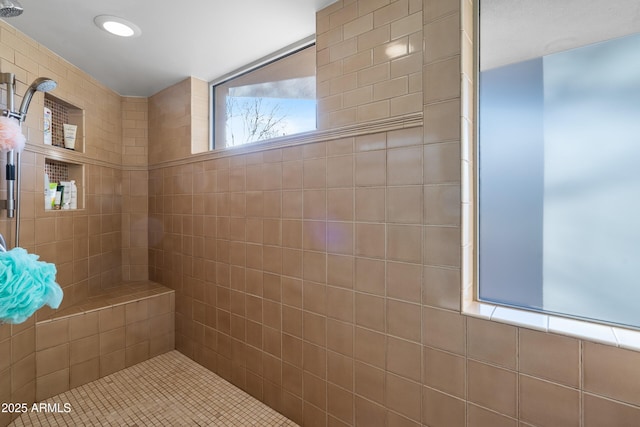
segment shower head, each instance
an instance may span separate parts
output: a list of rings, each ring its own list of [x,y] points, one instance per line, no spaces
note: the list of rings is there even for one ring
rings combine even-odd
[[[19,112],[20,121],[24,121],[26,117],[26,113],[34,93],[37,91],[46,92],[50,91],[56,88],[57,84],[54,80],[47,78],[42,77],[36,79],[28,88],[24,96],[20,107]]]
[[[21,4],[16,0],[0,0],[0,17],[14,17],[23,14],[23,8]]]
[[[30,88],[34,87],[36,91],[47,92],[52,90],[56,88],[58,83],[54,80],[49,78],[41,77],[42,78],[38,78],[31,84]]]

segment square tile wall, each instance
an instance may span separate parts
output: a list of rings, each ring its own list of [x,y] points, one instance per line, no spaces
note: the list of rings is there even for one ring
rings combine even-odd
[[[19,75],[19,85],[26,85],[38,71],[22,67],[25,51],[60,80],[61,96],[92,111],[105,122],[92,121],[94,139],[88,138],[89,207],[87,213],[73,218],[74,239],[65,238],[69,219],[38,216],[41,156],[26,149],[23,237],[27,247],[58,263],[69,296],[87,294],[91,283],[114,283],[127,273],[115,250],[135,233],[130,217],[143,207],[133,202],[131,211],[122,211],[123,196],[139,197],[144,190],[131,187],[131,178],[148,172],[148,236],[150,276],[176,289],[176,343],[180,350],[299,422],[308,425],[518,425],[574,425],[633,424],[640,417],[634,384],[638,382],[636,352],[510,326],[487,324],[460,316],[460,282],[469,285],[473,277],[460,268],[461,258],[469,255],[473,243],[459,225],[472,206],[473,135],[472,2],[440,0],[340,0],[318,14],[318,36],[327,47],[317,58],[322,70],[320,121],[324,130],[394,116],[394,101],[405,96],[403,80],[391,81],[393,58],[383,56],[402,48],[400,19],[416,32],[410,22],[421,9],[420,68],[415,72],[416,52],[406,51],[407,95],[420,91],[424,126],[222,158],[189,158],[192,122],[161,136],[148,129],[154,147],[149,172],[137,164],[120,167],[127,144],[112,144],[132,129],[124,123],[124,101],[1,22],[4,64]],[[0,366],[0,391],[21,402],[36,398],[35,323],[0,327],[0,351],[13,357]],[[69,354],[69,367],[51,366],[41,357],[42,385],[71,383],[95,374],[95,340],[83,335],[67,346],[62,343],[45,348],[52,354]],[[145,325],[104,330],[104,373],[124,365],[141,357]],[[157,104],[183,99],[185,108],[168,113],[169,122],[191,108],[192,84],[188,80],[167,91],[171,96],[149,99],[149,122],[158,123]],[[38,140],[40,119],[35,113],[27,123],[30,144]],[[83,242],[73,248],[73,261],[66,260],[64,246],[77,239]],[[539,353],[564,362],[558,366],[539,362]],[[62,237],[59,250],[39,236]],[[160,168],[159,162],[178,159],[182,163]],[[0,230],[8,235],[9,222],[0,218]],[[85,98],[107,100],[93,107]],[[551,395],[567,404],[549,405]],[[543,417],[537,407],[550,408]],[[108,166],[96,159],[110,159]]]
[[[604,421],[602,411],[623,425],[640,417],[634,391],[639,375],[633,369],[638,353],[556,335],[461,316],[461,282],[469,284],[470,272],[461,270],[462,258],[472,247],[471,234],[462,232],[462,217],[469,214],[474,194],[466,188],[473,176],[473,157],[463,144],[471,144],[473,94],[472,41],[473,4],[468,0],[338,1],[318,14],[320,120],[323,130],[393,117],[391,103],[406,95],[391,75],[395,58],[380,56],[396,47],[393,41],[402,27],[420,35],[420,51],[401,56],[410,64],[419,57],[419,66],[407,74],[409,90],[419,90],[423,126],[376,132],[296,146],[181,161],[167,167],[151,162],[149,171],[150,277],[176,290],[176,348],[303,425],[547,426],[564,425],[595,426]],[[418,31],[409,23],[420,16]],[[539,360],[559,360],[563,363],[546,363]]]

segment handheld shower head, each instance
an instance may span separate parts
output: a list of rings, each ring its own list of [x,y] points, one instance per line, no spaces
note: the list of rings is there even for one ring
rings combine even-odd
[[[50,91],[56,88],[57,84],[53,79],[41,77],[36,79],[28,88],[24,96],[20,107],[19,112],[20,121],[24,121],[26,117],[26,113],[34,93],[37,91],[46,92]]]
[[[20,3],[16,0],[0,0],[0,17],[14,17],[23,14],[23,8]]]

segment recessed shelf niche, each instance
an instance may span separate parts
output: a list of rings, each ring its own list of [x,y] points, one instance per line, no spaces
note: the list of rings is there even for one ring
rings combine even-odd
[[[77,126],[76,138],[74,151],[82,153],[85,145],[84,122],[84,110],[77,107],[61,99],[54,96],[49,93],[44,93],[44,106],[52,111],[51,124],[51,145],[56,147],[65,148],[64,139],[64,124],[71,124]]]
[[[44,171],[48,176],[51,183],[55,182],[68,181],[74,180],[77,188],[77,209],[72,209],[75,210],[84,209],[84,165],[45,158],[45,166]],[[47,201],[44,202],[46,205]]]

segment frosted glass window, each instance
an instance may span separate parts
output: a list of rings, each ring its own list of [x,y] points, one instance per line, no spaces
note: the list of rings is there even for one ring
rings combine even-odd
[[[616,324],[640,327],[640,283],[637,272],[640,262],[640,56],[640,24],[633,21],[634,2],[616,2],[615,12],[608,1],[524,1],[482,0],[480,4],[479,137],[478,161],[479,187],[479,300]]]
[[[215,148],[231,147],[314,130],[316,129],[316,79],[315,44],[280,57],[264,60],[260,66],[237,72],[233,77],[213,85],[213,144]]]

